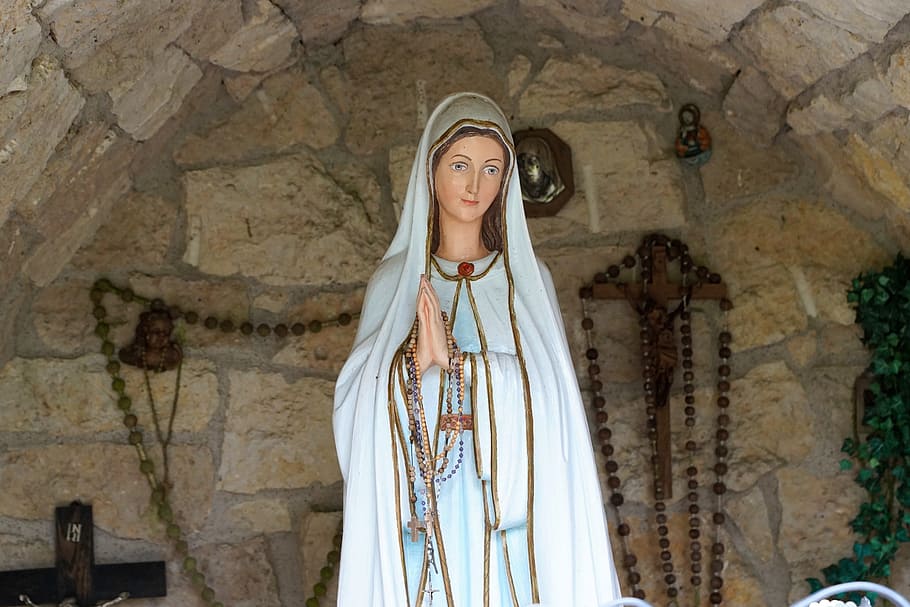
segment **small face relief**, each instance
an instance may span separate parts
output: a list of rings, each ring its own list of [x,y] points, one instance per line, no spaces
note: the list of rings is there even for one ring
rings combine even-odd
[[[446,223],[452,221],[460,223],[480,223],[485,213],[491,206],[499,192],[505,167],[503,147],[494,138],[478,135],[466,137],[455,142],[441,157],[436,170],[434,181],[437,200],[439,204],[440,225],[443,230]]]

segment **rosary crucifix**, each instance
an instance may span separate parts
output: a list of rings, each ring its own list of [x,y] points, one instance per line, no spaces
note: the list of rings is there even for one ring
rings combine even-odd
[[[651,389],[646,391],[646,401],[652,401],[655,408],[657,439],[657,461],[655,465],[655,493],[662,493],[664,498],[672,498],[672,482],[670,416],[670,391],[678,358],[675,333],[675,319],[692,299],[725,299],[727,286],[719,282],[705,282],[700,280],[691,286],[670,282],[667,271],[668,247],[660,239],[647,237],[639,250],[643,263],[642,282],[627,284],[597,283],[593,285],[593,297],[599,299],[620,299],[629,301],[640,317],[643,334],[649,345],[643,352],[643,371],[651,376]],[[678,302],[671,312],[671,302]]]

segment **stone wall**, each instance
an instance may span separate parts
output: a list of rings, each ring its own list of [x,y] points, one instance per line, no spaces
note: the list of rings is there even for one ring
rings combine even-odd
[[[808,592],[803,579],[850,552],[853,538],[847,525],[862,497],[849,474],[838,471],[839,447],[852,426],[852,384],[867,360],[844,296],[851,277],[887,263],[900,246],[887,212],[863,212],[861,183],[832,173],[841,142],[813,131],[836,99],[806,93],[805,108],[791,111],[803,132],[778,135],[755,117],[746,76],[772,101],[805,89],[807,74],[781,72],[769,90],[746,71],[724,99],[707,82],[730,82],[732,69],[693,63],[687,76],[650,57],[649,43],[593,46],[591,35],[619,35],[629,26],[618,17],[593,17],[543,2],[525,1],[518,17],[491,2],[439,3],[419,14],[402,1],[366,2],[354,27],[345,16],[357,2],[334,2],[325,15],[296,2],[195,5],[187,16],[166,11],[145,15],[144,43],[160,49],[152,63],[125,36],[99,37],[60,2],[37,11],[63,51],[30,64],[29,94],[12,113],[31,147],[0,162],[11,184],[0,196],[0,212],[16,207],[2,228],[19,264],[0,269],[4,310],[0,335],[10,335],[0,359],[0,571],[53,564],[52,507],[78,498],[94,504],[99,562],[168,559],[169,598],[131,602],[143,606],[202,605],[158,521],[98,349],[88,289],[100,275],[143,295],[239,325],[320,320],[358,311],[366,282],[389,241],[426,111],[448,93],[471,88],[498,100],[516,128],[549,127],[572,147],[577,192],[557,217],[530,221],[537,252],[553,270],[583,389],[588,390],[578,288],[637,247],[643,235],[658,230],[689,243],[695,261],[723,275],[736,307],[728,315],[734,339],[725,597],[735,605],[785,604]],[[185,357],[171,458],[176,516],[219,599],[229,606],[297,606],[309,597],[338,525],[342,488],[331,436],[332,383],[350,347],[356,324],[286,337],[226,333],[180,322]],[[592,309],[630,525],[649,600],[664,605],[656,560],[634,315],[624,303],[596,303]],[[882,172],[902,152],[898,141],[889,160],[863,142],[898,137],[889,124],[906,118],[892,113],[873,131],[851,135],[857,170],[872,173],[876,195],[902,201],[899,173]],[[681,165],[672,154],[678,106],[695,100],[714,139],[714,158],[701,170]],[[699,402],[710,403],[716,355],[709,337],[723,322],[714,305],[695,307]],[[749,20],[743,45],[758,57],[770,51],[756,41],[793,24],[781,8]],[[671,32],[698,17],[662,18],[664,1],[625,2],[625,16]],[[884,11],[867,23],[867,37],[828,61],[846,62],[876,43],[901,16]],[[105,299],[117,346],[129,342],[140,305]],[[694,41],[708,49],[762,2],[743,1]],[[148,442],[154,436],[142,373],[123,374]],[[678,480],[672,505],[674,539],[684,534],[685,492]],[[165,373],[151,383],[157,404],[167,407],[174,391],[174,373]],[[28,138],[28,126],[50,113],[59,124],[52,138]],[[816,16],[806,35],[820,41],[831,20]],[[674,443],[686,441],[679,402],[674,404]],[[335,41],[306,54],[291,43],[300,34],[306,42]],[[906,568],[896,567],[895,588],[910,591]],[[811,133],[822,141],[808,156],[803,138]],[[67,80],[61,63],[80,80],[78,90]],[[685,544],[675,543],[674,557],[684,564]],[[31,41],[31,19],[20,35]],[[323,26],[305,36],[305,23]],[[116,115],[119,129],[102,118]]]

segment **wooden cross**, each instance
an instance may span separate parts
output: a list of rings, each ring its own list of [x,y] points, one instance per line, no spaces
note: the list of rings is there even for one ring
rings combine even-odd
[[[726,284],[701,282],[688,287],[670,282],[667,272],[667,246],[651,243],[650,278],[646,285],[642,283],[623,284],[597,283],[593,285],[593,297],[599,299],[619,299],[629,301],[641,314],[651,305],[660,306],[664,312],[669,310],[670,303],[687,297],[691,299],[722,299],[726,297]],[[657,436],[657,461],[655,465],[656,477],[655,490],[661,492],[664,498],[672,497],[671,437],[670,430],[669,383],[672,383],[672,369],[666,386],[656,388],[655,412]],[[672,315],[666,320],[672,333],[674,317]],[[675,350],[675,338],[672,342]],[[660,347],[656,342],[653,347]]]
[[[98,602],[109,601],[127,592],[129,598],[145,598],[166,596],[166,580],[164,561],[98,565],[94,563],[92,506],[74,502],[70,506],[56,508],[55,516],[56,522],[56,567],[52,568],[0,572],[0,607],[21,606],[25,601],[23,597],[38,605],[50,603],[57,605],[73,597],[79,607],[87,607]]]

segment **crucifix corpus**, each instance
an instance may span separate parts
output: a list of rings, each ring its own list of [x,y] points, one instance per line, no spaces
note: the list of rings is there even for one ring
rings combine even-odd
[[[74,502],[68,506],[56,508],[55,516],[56,522],[56,566],[52,568],[0,572],[0,607],[48,604],[87,607],[91,605],[113,605],[129,598],[145,598],[166,596],[166,580],[164,561],[98,565],[94,563],[92,506]]]
[[[696,274],[698,278],[693,284],[675,283],[669,279],[667,261],[680,259],[681,276],[687,276],[691,267],[682,267],[691,263],[686,245],[662,235],[647,236],[638,251],[641,262],[641,282],[625,283],[594,282],[593,297],[599,299],[619,299],[628,301],[638,315],[641,332],[643,374],[646,404],[654,409],[653,424],[656,431],[656,454],[654,488],[656,499],[672,498],[671,436],[670,429],[670,393],[679,356],[676,343],[675,320],[688,306],[692,299],[726,300],[726,285],[720,282],[720,277],[709,273],[706,268],[698,268]],[[691,359],[691,335],[683,335],[684,358]],[[629,255],[624,262],[625,267],[634,267],[635,259]],[[619,266],[611,266],[609,273],[614,279],[619,273]],[[687,383],[686,390],[692,389],[692,385]]]

